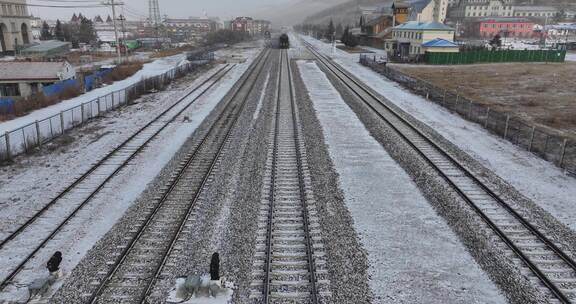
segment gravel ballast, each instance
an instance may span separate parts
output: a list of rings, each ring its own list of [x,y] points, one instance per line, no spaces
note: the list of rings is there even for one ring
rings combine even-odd
[[[299,74],[298,68],[292,61],[292,69],[294,76],[294,84],[296,88],[296,99],[299,109],[300,119],[304,127],[304,138],[312,180],[312,186],[317,202],[317,207],[321,225],[323,239],[328,257],[328,265],[330,276],[332,299],[335,303],[371,303],[373,295],[368,284],[368,264],[367,255],[354,228],[353,220],[347,207],[344,202],[342,190],[338,188],[338,176],[334,169],[325,143],[323,134],[311,103],[307,94],[306,87]]]
[[[504,293],[511,303],[546,303],[542,295],[519,270],[514,261],[508,257],[508,249],[503,244],[477,215],[472,208],[468,206],[454,190],[447,186],[443,179],[400,137],[377,116],[352,94],[336,79],[332,76],[328,75],[333,85],[339,92],[343,99],[358,116],[370,133],[406,171],[417,185],[439,215],[445,219],[451,228],[459,237],[467,249],[477,262]]]
[[[148,187],[142,195],[124,215],[120,221],[100,240],[70,275],[64,283],[64,285],[57,293],[51,301],[55,303],[81,303],[81,295],[85,293],[91,293],[93,288],[90,284],[90,279],[95,273],[107,269],[105,265],[115,248],[125,243],[124,237],[127,233],[126,232],[135,228],[134,223],[138,223],[138,218],[141,218],[147,206],[151,206],[159,194],[159,189],[163,189],[177,168],[184,157],[198,145],[199,141],[205,134],[224,106],[224,102],[220,102],[202,122],[200,125],[178,151],[153,182]],[[228,90],[224,88],[216,88],[214,93],[209,98],[216,100],[229,98],[224,96]],[[188,116],[184,112],[182,116]],[[198,204],[202,206],[205,204]]]
[[[410,178],[369,133],[355,114],[346,104],[314,61],[300,61],[298,64],[325,137],[328,149],[339,177],[339,186],[343,189],[345,202],[354,219],[354,225],[368,254],[369,262],[370,285],[375,295],[374,303],[388,302],[399,303],[472,303],[480,299],[485,303],[506,303],[505,299],[496,287],[474,261],[442,218],[438,216]]]

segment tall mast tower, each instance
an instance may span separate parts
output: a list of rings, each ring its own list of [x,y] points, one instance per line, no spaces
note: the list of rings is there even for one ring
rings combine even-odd
[[[150,25],[153,27],[158,27],[161,23],[161,17],[160,13],[158,0],[149,0],[149,17]]]

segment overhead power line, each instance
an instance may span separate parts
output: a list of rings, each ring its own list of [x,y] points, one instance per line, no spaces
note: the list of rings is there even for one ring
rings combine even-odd
[[[58,8],[100,8],[105,7],[107,6],[101,4],[87,5],[79,6],[81,5],[52,5],[34,4],[28,3],[27,6],[32,7],[37,7]],[[0,1],[0,4],[18,5],[22,5],[24,3],[20,3],[5,1]]]
[[[89,3],[100,4],[101,2],[102,1],[94,0],[33,0],[36,1],[46,2],[57,3]]]

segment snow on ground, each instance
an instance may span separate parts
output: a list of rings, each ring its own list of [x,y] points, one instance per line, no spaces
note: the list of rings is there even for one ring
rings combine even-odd
[[[570,52],[566,54],[566,60],[569,61],[576,61],[576,53],[572,53]]]
[[[370,266],[370,285],[377,298],[376,303],[502,303],[506,302],[495,286],[478,266],[442,218],[438,216],[403,169],[393,160],[369,133],[355,114],[346,104],[328,79],[315,63],[299,61],[298,65],[322,127],[330,155],[336,168],[347,205],[353,217],[355,229],[359,232],[364,248],[368,251]]]
[[[106,65],[115,64],[117,60],[117,57],[111,57],[113,58],[109,58],[89,63],[84,64],[80,64],[74,67],[77,69],[81,69],[85,70],[94,68],[94,67]],[[127,57],[124,57],[124,60],[132,61],[136,60],[143,61],[148,60],[150,56],[153,53],[147,52],[137,52]]]
[[[270,80],[271,75],[269,70],[264,84],[257,106],[257,107],[253,115],[253,120],[256,120],[260,114],[260,111],[264,101],[266,93],[266,89]]]
[[[112,92],[124,89],[136,83],[144,78],[152,77],[162,74],[179,65],[182,61],[186,60],[186,56],[182,54],[158,59],[150,63],[145,64],[142,69],[130,77],[107,86],[99,88],[76,97],[45,108],[39,109],[24,116],[0,123],[0,135],[5,132],[14,130],[31,123],[37,120],[41,120],[59,113],[62,111],[72,108],[81,104],[98,98],[106,95]]]
[[[565,175],[562,171],[552,164],[501,138],[493,135],[479,125],[468,121],[438,105],[410,92],[394,82],[389,80],[358,63],[359,55],[352,55],[342,52],[336,52],[332,57],[338,63],[382,95],[424,123],[435,129],[438,133],[456,145],[465,152],[480,161],[482,165],[491,170],[518,190],[572,229],[576,231],[576,179]],[[309,37],[302,37],[329,56],[331,50],[329,45]]]
[[[201,284],[198,291],[188,299],[181,297],[178,291],[183,291],[186,278],[180,278],[176,279],[175,287],[170,292],[166,302],[169,303],[198,304],[226,304],[231,302],[233,291],[228,285],[234,286],[233,283],[227,282],[227,285],[222,285],[220,281],[210,281],[210,274],[204,274],[201,278]],[[212,296],[209,291],[212,286],[217,286],[216,290],[217,294]]]
[[[97,195],[94,200],[77,215],[31,262],[35,266],[25,270],[19,278],[23,279],[24,283],[32,281],[44,272],[45,263],[53,252],[57,250],[64,252],[62,267],[65,274],[71,271],[94,244],[121,218],[124,213],[146,188],[147,184],[152,181],[166,164],[241,76],[255,57],[259,49],[245,50],[244,55],[250,59],[245,63],[237,66],[204,96],[197,100],[183,115],[188,116],[189,120],[178,120],[168,127],[138,156]],[[49,155],[46,163],[38,162],[35,168],[27,168],[21,171],[19,176],[14,176],[9,186],[2,183],[0,193],[12,193],[27,192],[28,200],[18,199],[4,205],[37,204],[34,199],[43,200],[54,195],[67,182],[61,181],[56,177],[61,175],[77,176],[96,160],[94,155],[105,154],[99,150],[109,150],[112,143],[120,143],[130,132],[101,146],[98,141],[107,136],[114,137],[119,120],[121,126],[128,126],[131,116],[123,115],[122,117],[104,118],[100,124],[101,128],[108,128],[101,137],[95,138],[92,143],[77,143],[65,153]],[[21,299],[26,297],[26,289],[19,284],[0,296],[0,302],[4,299]],[[179,94],[168,95],[166,99],[173,102],[176,97],[183,95],[184,91]],[[18,168],[8,168],[1,174],[12,176],[11,170],[18,171]],[[37,186],[31,187],[26,183],[22,184],[16,181],[36,182]],[[60,280],[50,292],[55,292],[64,280]],[[2,218],[10,217],[9,212],[3,212]],[[194,84],[200,83],[202,79],[197,79]],[[78,129],[73,132],[80,132],[84,130]],[[1,264],[9,262],[0,260]],[[161,110],[165,107],[154,107]],[[195,97],[195,93],[187,99]],[[19,217],[17,213],[11,217]],[[139,125],[143,123],[137,119]],[[51,186],[45,187],[48,182]],[[5,269],[8,265],[2,265]],[[147,120],[154,116],[150,115]]]

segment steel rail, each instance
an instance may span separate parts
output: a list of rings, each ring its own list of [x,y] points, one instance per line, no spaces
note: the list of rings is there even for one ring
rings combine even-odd
[[[300,141],[300,131],[298,127],[299,123],[297,117],[295,95],[295,89],[293,83],[293,76],[287,52],[285,49],[287,59],[288,77],[290,92],[290,100],[292,107],[292,116],[294,132],[294,142],[296,150],[296,155],[298,174],[300,193],[300,197],[302,204],[302,215],[304,223],[305,237],[307,246],[306,247],[310,277],[311,287],[312,303],[315,304],[319,303],[318,296],[316,273],[312,240],[311,240],[308,208],[305,189],[305,185],[301,158]]]
[[[199,198],[201,192],[204,188],[208,178],[210,177],[212,171],[226,144],[239,117],[240,117],[249,97],[257,82],[263,70],[266,60],[269,56],[269,51],[262,60],[263,63],[256,76],[254,82],[252,82],[245,97],[242,101],[236,116],[234,117],[230,127],[227,132],[221,146],[218,150],[206,177],[202,182],[197,195],[195,196],[184,220],[180,225],[178,231],[171,240],[168,252],[164,256],[163,260],[155,271],[153,278],[146,288],[141,299],[140,303],[145,303],[151,291],[153,286],[158,279],[175,245],[177,240],[189,219],[192,212],[192,206],[194,206]]]
[[[269,304],[270,300],[270,277],[272,261],[272,237],[273,231],[272,226],[274,210],[275,184],[276,184],[275,175],[277,163],[278,145],[278,141],[280,125],[280,106],[282,82],[282,54],[281,56],[279,66],[278,83],[276,101],[275,126],[272,159],[272,170],[270,187],[269,200],[268,223],[267,227],[266,250],[266,254],[264,278],[263,303]]]
[[[276,100],[276,106],[273,150],[272,155],[271,177],[269,199],[269,206],[267,224],[266,251],[264,278],[263,303],[267,304],[271,303],[270,294],[270,290],[272,267],[272,240],[274,216],[276,175],[278,171],[277,162],[279,146],[280,122],[280,116],[282,96],[282,90],[284,85],[288,86],[291,109],[291,114],[294,136],[294,146],[296,154],[297,173],[299,194],[302,210],[301,216],[302,216],[306,253],[307,264],[309,275],[311,303],[319,303],[317,290],[313,246],[310,233],[309,217],[306,199],[306,190],[301,159],[302,155],[299,147],[300,141],[297,115],[296,110],[295,95],[289,58],[286,50],[280,50],[280,56],[278,84]],[[283,76],[287,78],[287,83],[283,83]],[[284,74],[285,67],[287,74]]]
[[[140,134],[141,134],[153,124],[157,122],[188,97],[209,82],[215,80],[210,85],[178,112],[144,142],[118,167],[90,193],[90,195],[83,201],[69,214],[66,217],[33,251],[26,256],[8,276],[4,278],[0,284],[0,290],[2,290],[22,271],[24,267],[67,223],[100,192],[111,179],[115,176],[172,122],[222,79],[235,66],[226,65],[211,76],[199,85],[179,99],[176,103],[172,105],[149,122],[133,134],[126,140],[100,160],[50,202],[40,210],[31,218],[8,237],[0,243],[0,249],[15,238],[38,219],[64,196],[73,190],[76,186],[87,178],[97,169]]]
[[[304,42],[308,49],[318,58],[320,63],[347,87],[354,94],[361,100],[377,115],[395,130],[397,134],[403,138],[428,164],[432,166],[439,175],[469,204],[484,221],[521,260],[550,291],[557,299],[563,303],[572,303],[563,292],[536,266],[485,213],[447,176],[443,173],[441,169],[429,159],[425,152],[421,151],[399,128],[392,123],[362,96],[358,89],[354,89],[350,82],[355,85],[371,98],[384,107],[387,111],[421,137],[437,151],[448,160],[457,168],[498,203],[502,207],[518,221],[571,268],[576,272],[576,262],[566,254],[536,228],[505,202],[493,191],[476,177],[463,165],[442,148],[433,140],[401,115],[394,109],[381,100],[368,88],[357,80],[346,71],[320,53],[316,51],[310,43]]]
[[[101,295],[108,283],[121,267],[131,251],[134,247],[154,218],[166,201],[168,197],[176,187],[189,167],[192,165],[200,148],[206,143],[209,137],[215,129],[217,122],[224,117],[234,100],[259,64],[260,64],[267,53],[262,52],[249,70],[240,85],[235,91],[232,97],[220,114],[217,120],[210,127],[194,151],[187,158],[185,165],[178,171],[177,175],[162,195],[154,209],[147,217],[144,223],[140,226],[136,235],[122,251],[114,264],[113,268],[107,273],[105,279],[100,282],[97,289],[90,295],[89,303],[97,303]],[[224,146],[226,140],[222,140],[222,144],[216,154],[206,175],[203,177],[201,185],[205,184]],[[173,235],[171,239],[168,251],[164,253],[162,263],[155,272],[155,276],[152,281],[157,278],[159,271],[165,263],[167,257],[171,251],[178,235]],[[188,218],[201,191],[201,187],[196,194],[186,213],[184,219]],[[144,303],[152,284],[148,284],[145,291],[140,297],[139,303]],[[184,220],[179,226],[177,233],[179,236],[186,221]]]

